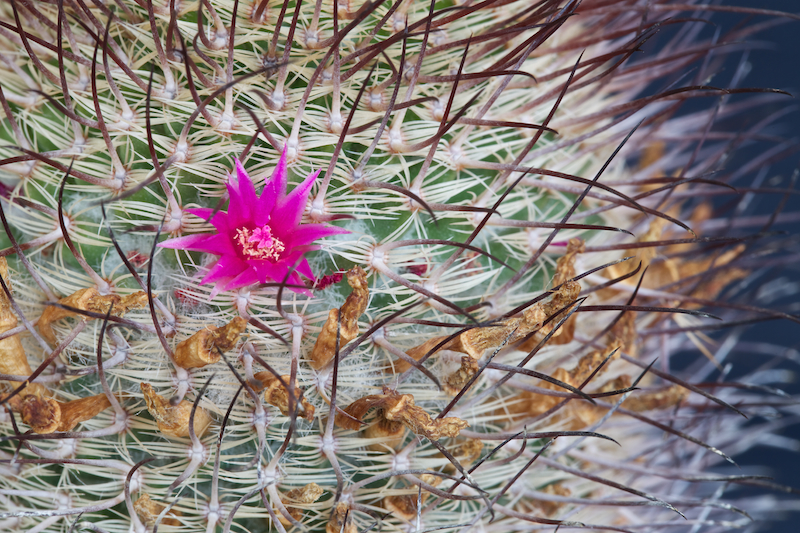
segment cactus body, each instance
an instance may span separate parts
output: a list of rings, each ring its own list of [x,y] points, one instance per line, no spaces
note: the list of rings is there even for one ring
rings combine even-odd
[[[707,335],[717,314],[727,323],[772,315],[757,304],[743,305],[728,287],[747,278],[760,247],[725,229],[737,210],[714,202],[713,191],[746,184],[741,172],[722,170],[729,152],[767,127],[770,116],[749,130],[730,132],[716,124],[751,113],[758,100],[734,100],[737,79],[724,91],[711,82],[720,43],[736,42],[748,29],[709,41],[681,3],[637,1],[328,2],[206,1],[43,2],[12,0],[0,6],[3,208],[10,266],[3,303],[5,405],[0,448],[0,522],[18,530],[186,531],[518,531],[552,527],[636,531],[718,531],[750,520],[726,485],[761,481],[724,470],[731,454],[768,440],[774,430],[765,423],[743,444],[741,415],[783,414],[784,402],[771,392],[722,383],[725,352]],[[231,251],[202,254],[174,239],[172,249],[155,248],[157,241],[224,232],[208,223],[219,212],[233,220],[243,204],[230,198],[244,178],[229,178],[237,158],[259,193],[272,187],[284,153],[292,191],[312,172],[322,171],[287,234],[317,226],[323,239],[294,248],[291,265],[251,285],[202,283],[217,258],[239,253],[274,264],[285,248],[265,220],[231,231]],[[679,113],[684,100],[713,95],[712,107]],[[41,364],[43,371],[29,386],[20,385]],[[15,329],[20,314],[36,326]],[[658,48],[635,55],[652,38]]]

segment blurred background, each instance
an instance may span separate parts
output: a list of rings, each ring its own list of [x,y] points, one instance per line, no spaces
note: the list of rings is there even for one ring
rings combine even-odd
[[[777,100],[786,108],[786,115],[780,122],[778,129],[772,132],[791,139],[800,148],[800,20],[782,19],[781,23],[756,36],[756,46],[746,54],[750,72],[740,86],[782,89],[794,95]],[[785,439],[773,442],[769,447],[763,446],[735,458],[745,471],[749,465],[765,464],[765,458],[777,483],[800,489],[800,415],[784,432]],[[800,397],[800,325],[787,320],[774,320],[760,323],[741,334],[740,340],[746,348],[749,342],[755,349],[763,342],[790,348],[780,356],[784,358],[774,369],[794,374],[794,383],[780,386],[787,392]],[[766,268],[759,272],[759,280],[772,290],[775,298],[770,305],[800,316],[800,219],[781,224],[775,228],[785,231],[794,236],[788,253],[796,259],[780,267]],[[784,160],[771,165],[765,181],[766,186],[787,187],[795,169],[800,168],[800,149]],[[723,0],[709,3],[730,6],[747,6],[800,14],[800,0]],[[728,360],[734,364],[733,376],[745,376],[768,361],[767,356],[744,348]],[[767,530],[773,533],[795,533],[800,531],[800,493],[791,497],[798,501],[794,511],[775,509],[781,518]],[[767,214],[774,212],[781,199],[780,195],[772,195],[752,207],[754,213]],[[713,18],[722,29],[730,28],[743,20],[743,15],[719,13]],[[800,213],[800,194],[788,198],[784,212]],[[764,145],[746,148],[740,160],[748,160],[764,150]],[[739,52],[721,78],[728,81],[743,54]],[[775,20],[765,16],[757,16],[751,21],[756,23]]]

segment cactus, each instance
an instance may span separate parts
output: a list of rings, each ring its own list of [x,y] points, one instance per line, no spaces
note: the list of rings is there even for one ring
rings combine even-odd
[[[730,487],[742,484],[784,489],[725,465],[778,432],[792,402],[768,386],[727,382],[728,327],[765,319],[799,319],[761,304],[758,288],[746,283],[757,264],[779,263],[787,249],[763,231],[773,220],[747,216],[743,196],[770,192],[755,175],[768,159],[791,153],[791,142],[771,135],[771,151],[740,168],[725,170],[731,151],[761,135],[783,112],[768,115],[741,132],[727,127],[783,95],[743,86],[738,71],[726,85],[718,81],[719,59],[753,31],[748,25],[711,39],[691,2],[624,0],[286,2],[222,0],[8,1],[0,5],[0,102],[3,106],[0,216],[5,230],[0,301],[0,376],[5,381],[0,419],[0,523],[6,531],[173,531],[522,531],[541,528],[587,528],[614,531],[718,531],[766,519],[783,505],[771,495],[741,499]],[[710,96],[712,105],[685,111],[684,102]]]

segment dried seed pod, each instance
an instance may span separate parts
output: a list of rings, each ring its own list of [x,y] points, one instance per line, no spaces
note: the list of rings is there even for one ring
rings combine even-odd
[[[281,499],[290,515],[297,521],[302,520],[303,509],[291,506],[293,504],[308,505],[314,503],[320,498],[324,491],[317,483],[310,483],[302,487],[290,490],[283,495]],[[275,512],[282,524],[288,527],[292,525],[290,521],[286,519],[276,508]]]
[[[110,406],[110,402],[104,393],[86,398],[81,398],[66,402],[60,402],[51,398],[45,397],[38,393],[34,394],[16,395],[9,403],[12,409],[19,412],[24,423],[30,426],[33,431],[39,434],[70,431],[80,423],[92,418]]]
[[[161,513],[166,507],[165,505],[152,500],[148,494],[142,494],[134,504],[134,509],[136,513],[147,526],[153,526]],[[159,524],[169,526],[180,526],[180,521],[174,517],[182,515],[180,511],[172,509],[162,520]]]
[[[533,332],[538,331],[542,328],[542,324],[548,315],[543,306],[533,305],[523,311],[523,315],[506,320],[497,326],[471,329],[463,333],[459,336],[460,349],[452,349],[469,354],[473,359],[479,360],[486,350],[495,348],[503,344],[511,345],[527,336]]]
[[[527,511],[535,510],[549,517],[554,515],[566,504],[559,502],[539,499],[534,494],[530,500],[520,499],[521,507]],[[539,490],[539,492],[550,495],[565,497],[571,496],[571,491],[560,483],[553,483]]]
[[[604,360],[610,356],[612,360],[619,357],[619,342],[615,341],[603,350],[596,350],[581,358],[578,363],[573,369],[568,371],[563,368],[556,369],[552,374],[553,378],[576,387],[581,385]],[[563,398],[526,391],[517,395],[516,401],[506,407],[507,412],[514,414],[521,414],[527,416],[537,416],[546,412],[563,401]],[[560,418],[573,414],[590,416],[583,412],[588,409],[591,413],[595,412],[593,406],[580,402],[570,402],[565,410],[559,414]],[[564,392],[563,388],[556,384],[546,381],[541,381],[536,385],[547,389]],[[594,376],[600,374],[608,368],[608,363]]]
[[[51,398],[46,398],[38,394],[29,394],[20,400],[19,405],[19,409],[24,423],[30,426],[33,431],[39,434],[51,433],[57,430],[59,426],[61,418],[61,411],[59,403],[55,400]]]
[[[387,496],[383,501],[384,507],[395,516],[406,521],[410,521],[418,516],[419,504],[424,503],[430,493],[423,488],[419,488],[413,487],[415,492],[411,494],[407,494]],[[435,487],[441,483],[442,478],[431,474],[422,474],[419,477],[422,482]]]
[[[109,399],[105,394],[99,394],[90,397],[78,399],[63,403],[59,401],[61,415],[57,431],[70,431],[78,424],[94,417],[107,408],[111,406]]]
[[[538,304],[531,306],[524,310],[522,316],[505,320],[494,326],[474,328],[464,332],[454,339],[439,348],[436,353],[440,354],[442,350],[446,350],[468,354],[473,360],[479,360],[487,349],[492,349],[504,344],[509,345],[522,339],[528,335],[542,328],[542,324],[547,317],[543,306]],[[406,354],[418,361],[438,345],[444,341],[447,337],[438,337],[428,340],[423,344],[407,350]],[[404,360],[398,360],[394,362],[394,371],[401,372],[405,371],[412,366]]]
[[[406,521],[410,521],[416,517],[418,513],[418,494],[406,494],[404,495],[399,495],[387,496],[383,501],[384,508],[394,516]]]
[[[673,407],[678,404],[688,395],[688,391],[684,388],[678,385],[671,385],[671,386],[655,391],[644,392],[636,391],[628,398],[623,402],[622,407],[629,410],[637,412],[641,412],[660,409],[665,409]]]
[[[193,404],[185,400],[181,401],[177,406],[172,406],[168,400],[154,392],[152,386],[146,383],[141,383],[140,387],[148,410],[157,423],[159,430],[167,436],[176,437],[189,437],[189,423]],[[204,409],[197,407],[194,418],[194,432],[199,437],[203,435],[208,428],[212,420],[209,414]]]
[[[238,316],[222,327],[206,327],[178,344],[174,354],[175,364],[185,369],[198,368],[218,362],[221,357],[219,352],[227,352],[235,346],[247,326],[247,320]]]
[[[584,381],[590,377],[595,370],[599,368],[594,378],[608,370],[610,363],[615,360],[619,359],[621,353],[620,348],[622,344],[618,341],[612,341],[605,349],[593,351],[581,358],[578,363],[573,369],[569,371],[567,376],[562,380],[576,387],[581,385]],[[600,369],[600,366],[607,358],[608,360]]]
[[[257,391],[265,390],[264,397],[264,401],[271,405],[278,407],[281,412],[285,416],[289,414],[289,393],[279,379],[270,372],[265,371],[254,374],[254,378],[259,381],[259,386],[255,387]],[[298,414],[309,421],[313,420],[315,409],[308,401],[303,398],[298,407]],[[290,381],[290,375],[282,375],[281,378],[287,385]],[[296,385],[296,379],[294,389],[295,397],[299,397],[300,390]]]
[[[566,253],[558,259],[556,266],[556,271],[552,280],[552,287],[558,286],[576,277],[575,263],[578,255],[585,252],[585,244],[583,240],[579,238],[573,238],[568,241]]]
[[[415,405],[413,395],[407,394],[401,394],[391,391],[387,391],[383,394],[366,396],[350,404],[344,411],[356,419],[361,419],[370,409],[379,408],[383,417],[389,421],[400,422],[416,434],[424,436],[432,440],[437,440],[443,437],[456,437],[462,429],[468,427],[468,423],[456,417],[447,417],[439,419],[433,419],[421,408]],[[337,425],[349,429],[356,430],[360,428],[358,422],[340,413],[334,418]]]
[[[101,314],[105,314],[113,304],[111,316],[119,317],[124,315],[127,311],[144,307],[148,302],[147,294],[142,291],[123,296],[115,294],[101,295],[95,287],[78,290],[72,294],[59,300],[58,303],[68,307]],[[56,337],[51,325],[60,319],[78,316],[78,313],[60,307],[48,306],[44,311],[39,319],[38,326],[40,333],[49,343],[56,344]],[[83,316],[85,321],[91,318]]]
[[[484,445],[482,441],[478,439],[464,439],[463,437],[459,437],[459,439],[464,441],[451,449],[450,452],[453,457],[457,459],[462,466],[467,467],[479,459],[483,450]],[[447,467],[453,467],[449,463]]]
[[[568,313],[570,306],[576,302],[581,290],[580,283],[573,281],[568,281],[555,291],[550,301],[543,305],[543,312],[547,318],[553,317],[548,323],[543,325],[536,334],[520,346],[521,351],[530,351],[555,328],[559,321]],[[574,324],[574,316],[568,319],[559,329],[555,331],[548,341],[549,345],[568,344],[574,337]]]
[[[576,281],[569,281],[576,276],[575,262],[578,254],[585,252],[585,245],[583,240],[578,238],[569,239],[566,253],[558,259],[555,274],[552,281],[553,288],[563,285],[556,293],[549,303],[545,305],[545,313],[549,316],[557,312],[565,306],[574,302],[580,292],[580,286]],[[568,344],[574,337],[576,318],[573,316],[568,319],[550,339],[549,344],[553,345]],[[550,331],[547,326],[536,342]],[[550,322],[554,327],[558,320],[554,320]]]
[[[343,502],[339,502],[333,511],[326,526],[326,533],[357,533],[357,528],[353,520],[353,515],[351,507],[348,503]]]
[[[28,376],[33,373],[20,339],[19,335],[13,335],[0,340],[0,374]],[[17,327],[18,319],[12,307],[11,302],[5,292],[0,289],[0,334]],[[7,288],[11,292],[12,286],[5,257],[0,257],[0,273]],[[45,394],[45,389],[42,384],[31,383],[18,394],[23,397],[29,394]],[[5,383],[5,388],[12,390],[16,389],[22,382],[9,381]]]
[[[442,379],[441,381],[443,389],[449,394],[454,396],[461,391],[479,370],[478,361],[470,356],[451,351],[441,351],[440,355],[441,375]]]
[[[376,419],[374,423],[365,428],[363,433],[365,438],[372,439],[379,439],[379,442],[374,443],[367,446],[371,450],[379,452],[386,452],[387,448],[392,449],[397,449],[403,444],[407,429],[403,423],[396,421],[388,420],[385,416],[384,410],[380,407],[376,412]]]
[[[310,355],[310,365],[316,369],[320,369],[327,365],[335,356],[337,329],[339,330],[339,347],[343,347],[359,335],[358,320],[366,308],[369,296],[366,274],[359,266],[354,266],[347,274],[347,280],[352,289],[351,293],[340,308],[330,310],[329,315]]]
[[[638,354],[636,339],[637,339],[636,320],[635,312],[625,312],[614,325],[610,332],[610,336],[614,339],[620,342],[621,350],[634,357]]]

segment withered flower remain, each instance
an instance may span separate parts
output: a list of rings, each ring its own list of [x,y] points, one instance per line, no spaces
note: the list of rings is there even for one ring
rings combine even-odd
[[[149,384],[141,382],[140,386],[148,410],[156,422],[160,431],[167,436],[181,438],[190,436],[189,426],[193,405],[190,401],[183,400],[176,406],[171,405],[169,400],[157,394]],[[199,437],[203,435],[211,424],[212,419],[205,409],[198,407],[194,414],[193,425],[194,433]]]
[[[310,483],[305,486],[290,490],[283,494],[281,499],[290,515],[297,521],[301,520],[303,516],[303,509],[291,505],[309,505],[316,502],[322,495],[325,491],[316,483]],[[282,524],[288,527],[292,525],[276,508],[274,512]]]
[[[101,315],[105,315],[111,309],[112,316],[118,317],[122,316],[131,309],[140,309],[146,306],[148,301],[146,292],[141,291],[122,296],[115,294],[101,295],[95,287],[82,289],[57,301],[61,305],[79,310],[92,312]],[[38,321],[38,328],[43,337],[53,344],[56,344],[56,335],[52,328],[53,323],[64,318],[80,316],[78,312],[61,307],[47,306]],[[85,320],[91,320],[86,315],[80,315]]]
[[[334,358],[338,331],[339,335],[339,347],[341,348],[357,337],[359,333],[358,320],[366,309],[369,297],[369,291],[365,271],[360,267],[355,265],[347,274],[347,281],[352,290],[343,305],[338,309],[331,309],[323,327],[310,354],[310,365],[317,370],[325,366]]]
[[[257,380],[258,384],[255,388],[257,392],[264,390],[264,401],[278,408],[283,415],[288,415],[290,407],[290,394],[284,385],[291,382],[289,375],[282,375],[280,380],[270,372],[265,371],[254,374],[254,378]],[[295,380],[293,389],[293,393],[295,398],[294,405],[296,406],[298,414],[310,421],[314,419],[315,408],[304,398],[300,398],[301,390],[298,388]],[[297,399],[300,399],[298,406]]]
[[[141,519],[146,525],[151,527],[155,524],[157,519],[167,506],[161,503],[152,500],[148,494],[144,492],[134,503],[134,509]],[[167,514],[160,524],[166,526],[180,526],[180,521],[177,517],[181,516],[181,512],[172,508]]]
[[[353,430],[361,429],[360,421],[371,409],[378,409],[379,417],[391,422],[400,423],[417,435],[424,436],[432,440],[437,440],[443,437],[457,437],[461,430],[469,426],[467,422],[456,417],[449,417],[433,419],[425,410],[415,404],[413,395],[407,394],[399,394],[395,391],[387,390],[382,395],[368,395],[357,400],[344,409],[345,414],[338,413],[335,420],[336,424],[342,427]]]
[[[12,334],[0,340],[0,373],[9,375],[22,376],[28,376],[33,373],[21,341],[19,334]],[[0,291],[0,335],[18,326],[18,319],[12,307],[11,302],[4,291]],[[5,257],[0,257],[0,273],[7,289],[11,292],[12,286]],[[44,393],[44,387],[37,383],[29,383],[20,393],[20,397],[29,394],[40,394]],[[18,387],[23,382],[9,381],[2,387],[10,392]]]
[[[247,320],[241,317],[236,317],[223,327],[205,327],[187,339],[179,343],[175,349],[174,356],[175,364],[185,369],[200,368],[218,362],[221,357],[220,352],[224,353],[232,349],[238,341],[240,336],[245,330],[247,326]]]

